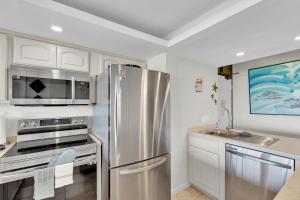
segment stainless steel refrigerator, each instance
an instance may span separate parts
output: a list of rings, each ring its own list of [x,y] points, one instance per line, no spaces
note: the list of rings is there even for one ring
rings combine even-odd
[[[170,78],[169,74],[135,67],[118,65],[111,64],[97,79],[97,102],[94,108],[94,112],[93,133],[103,142],[102,151],[102,200],[171,200],[170,177]]]

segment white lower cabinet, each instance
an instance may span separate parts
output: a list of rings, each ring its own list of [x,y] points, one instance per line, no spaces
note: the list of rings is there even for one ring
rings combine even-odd
[[[219,186],[219,173],[218,169],[219,163],[219,159],[218,155],[215,154],[210,152],[205,151],[201,149],[190,146],[189,148],[190,164],[190,181],[197,186],[201,188],[202,188],[209,193],[214,196],[218,196]]]
[[[2,34],[0,34],[0,103],[6,100],[7,83],[6,81],[7,57],[7,36]]]
[[[190,183],[199,189],[203,192],[216,199],[221,200],[225,200],[225,145],[223,142],[206,139],[199,137],[189,135],[189,145],[188,149],[189,159],[189,177]]]

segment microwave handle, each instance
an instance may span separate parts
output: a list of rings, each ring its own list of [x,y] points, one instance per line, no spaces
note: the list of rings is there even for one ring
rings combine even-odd
[[[97,98],[96,100],[97,96],[97,91],[96,89],[97,85],[96,87],[97,83],[97,76],[91,76],[90,81],[90,103],[92,104],[96,104]]]
[[[73,105],[75,102],[75,78],[76,77],[72,76],[71,81],[72,86],[71,91],[71,95]]]

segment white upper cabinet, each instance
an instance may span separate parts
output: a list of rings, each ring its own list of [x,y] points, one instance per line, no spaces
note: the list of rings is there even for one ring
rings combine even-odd
[[[90,73],[92,76],[99,75],[104,69],[103,70],[102,58],[103,56],[101,54],[93,52],[91,52],[90,57]]]
[[[141,61],[129,60],[128,59],[124,61],[124,64],[136,65],[141,67],[142,68],[146,68],[146,63]]]
[[[124,59],[122,58],[117,57],[113,56],[106,55],[102,55],[101,69],[100,73],[105,70],[106,70],[109,65],[114,64],[124,64]]]
[[[0,34],[0,102],[5,101],[6,99],[6,92],[7,90],[6,77],[7,59],[7,39],[6,35]]]
[[[145,62],[132,60],[122,58],[113,56],[103,55],[102,58],[102,69],[105,69],[108,65],[113,64],[126,64],[135,65],[139,66],[143,68],[146,68],[146,64]]]
[[[89,72],[89,52],[87,51],[81,50],[63,46],[57,46],[57,67],[61,69],[64,69],[76,71]]]
[[[106,65],[115,64],[125,64],[125,60],[123,58],[115,57],[116,56],[103,55],[103,57],[102,57],[104,68]]]
[[[48,43],[38,41],[34,40],[17,37],[13,37],[13,63],[20,64],[37,66],[44,67],[56,67],[56,45]]]

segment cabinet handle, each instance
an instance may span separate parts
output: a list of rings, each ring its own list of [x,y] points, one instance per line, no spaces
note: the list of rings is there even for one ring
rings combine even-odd
[[[287,169],[292,169],[292,166],[276,162],[264,159],[249,155],[245,154],[235,151],[232,150],[227,148],[226,151],[232,154],[248,159],[258,162],[270,165],[279,167]]]

